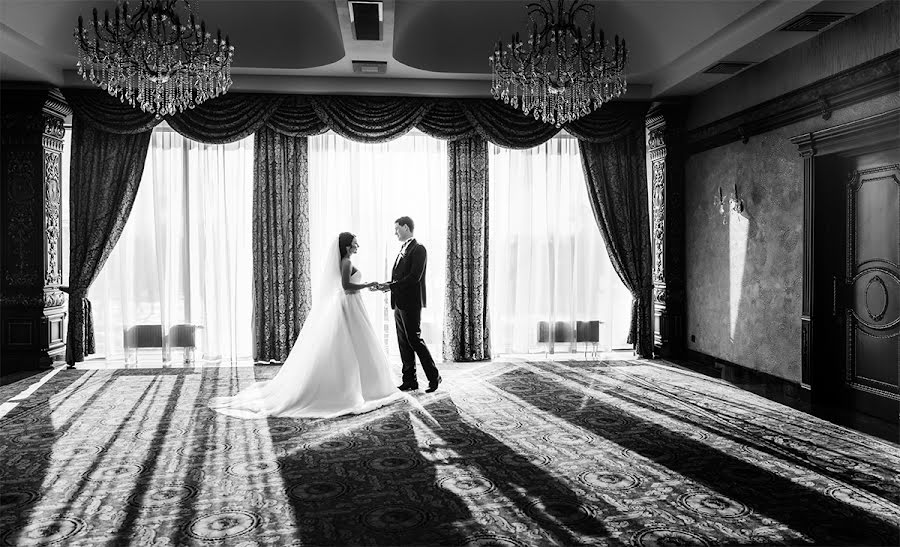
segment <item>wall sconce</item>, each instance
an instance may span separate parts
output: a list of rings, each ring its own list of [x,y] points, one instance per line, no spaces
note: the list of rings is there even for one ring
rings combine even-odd
[[[742,199],[738,197],[737,188],[735,183],[732,194],[728,198],[727,203],[722,191],[722,186],[719,187],[717,193],[714,197],[714,206],[722,217],[722,223],[727,225],[727,219],[726,210],[731,210],[739,214],[743,213],[745,209],[744,203]]]

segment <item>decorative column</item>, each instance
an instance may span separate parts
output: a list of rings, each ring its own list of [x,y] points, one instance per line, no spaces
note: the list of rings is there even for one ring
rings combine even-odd
[[[65,339],[66,295],[58,288],[62,282],[60,213],[61,209],[61,166],[64,132],[64,118],[72,113],[58,89],[37,88],[5,90],[0,95],[0,145],[0,221],[4,235],[0,241],[0,277],[0,348],[4,371],[48,368],[55,359],[64,357]]]
[[[815,277],[814,223],[815,219],[815,160],[816,152],[814,140],[811,138],[800,146],[800,155],[803,161],[803,227],[804,225],[802,254],[803,274],[801,317],[801,385],[804,389],[811,390],[814,340],[813,336],[814,328],[813,322],[815,303],[813,296]],[[796,143],[796,137],[791,141]]]
[[[682,144],[684,137],[684,107],[676,104],[656,104],[649,111],[646,118],[651,224],[651,233],[653,249],[653,308],[654,354],[661,357],[674,357],[680,355],[684,348],[685,298],[684,249],[685,230],[684,191],[684,156]]]

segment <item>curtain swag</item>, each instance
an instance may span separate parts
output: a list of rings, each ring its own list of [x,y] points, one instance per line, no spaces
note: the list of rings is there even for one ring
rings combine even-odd
[[[477,134],[500,147],[524,149],[542,144],[558,133],[560,129],[537,120],[493,99],[439,99],[407,97],[283,95],[239,93],[232,92],[205,102],[194,109],[164,118],[171,127],[187,138],[211,144],[234,142],[256,132],[264,126],[285,136],[296,137],[317,135],[331,130],[351,140],[374,143],[394,139],[415,128],[435,138],[452,141],[469,138]],[[149,131],[162,120],[128,105],[100,90],[66,89],[63,93],[76,115],[97,128],[111,133],[131,134]],[[643,126],[648,103],[613,102],[562,128],[583,142],[604,143],[614,140],[624,132]]]
[[[524,149],[545,143],[561,130],[492,99],[441,99],[406,97],[324,96],[230,93],[164,119],[175,131],[192,140],[213,144],[233,143],[255,132],[261,139],[256,151],[254,228],[259,238],[266,232],[305,232],[302,218],[298,226],[283,226],[260,212],[296,192],[302,201],[307,185],[305,138],[331,130],[350,140],[373,143],[392,140],[415,128],[430,136],[451,142],[450,182],[461,192],[450,213],[461,222],[450,238],[466,236],[463,227],[471,225],[474,237],[485,242],[482,250],[461,245],[456,260],[471,279],[458,283],[448,310],[461,316],[450,320],[451,344],[445,344],[445,356],[469,361],[490,358],[490,333],[487,319],[487,172],[486,147],[488,141],[502,147]],[[100,210],[82,211],[94,198],[73,196],[72,261],[76,292],[70,300],[69,339],[77,342],[68,359],[71,364],[90,351],[92,333],[89,304],[83,297],[122,230],[133,202],[152,128],[163,120],[134,108],[99,90],[67,89],[62,91],[73,112],[73,125],[111,143],[100,152],[88,150],[92,143],[73,138],[72,180],[95,192],[116,187],[123,195],[102,195]],[[631,335],[639,354],[647,357],[653,349],[649,319],[650,279],[646,182],[644,162],[644,121],[648,103],[613,102],[563,128],[579,140],[592,207],[618,273],[635,297]],[[299,294],[297,301],[280,307],[277,315],[257,323],[257,331],[279,322],[302,323],[309,300],[305,292],[286,291]],[[299,266],[307,257],[293,255],[270,269],[275,279],[287,278],[301,288],[308,285],[308,272]],[[289,328],[256,348],[260,357],[279,358],[295,334]],[[111,172],[97,154],[109,154],[121,148],[123,153],[113,154],[122,168]],[[294,151],[284,157],[276,149],[292,142]],[[86,234],[74,220],[76,216],[94,230]],[[78,254],[86,245],[94,253],[85,260]],[[270,245],[283,245],[283,239],[262,238]],[[272,250],[254,247],[255,254]],[[291,217],[296,211],[283,211]]]

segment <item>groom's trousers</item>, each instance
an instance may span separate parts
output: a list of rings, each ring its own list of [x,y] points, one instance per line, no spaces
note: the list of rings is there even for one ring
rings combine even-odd
[[[433,383],[437,381],[439,374],[432,357],[421,335],[421,308],[415,308],[404,310],[394,309],[398,342],[402,363],[402,382],[406,385],[417,385],[415,358],[417,354],[429,383]]]

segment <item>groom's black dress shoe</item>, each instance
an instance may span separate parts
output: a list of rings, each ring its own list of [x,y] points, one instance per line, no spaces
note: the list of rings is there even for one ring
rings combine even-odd
[[[442,379],[439,375],[435,382],[430,382],[429,385],[428,389],[425,390],[426,393],[430,393],[435,391],[438,389],[438,385],[441,383]]]
[[[416,390],[418,389],[418,385],[404,384],[399,385],[398,388],[401,391],[409,391]]]

